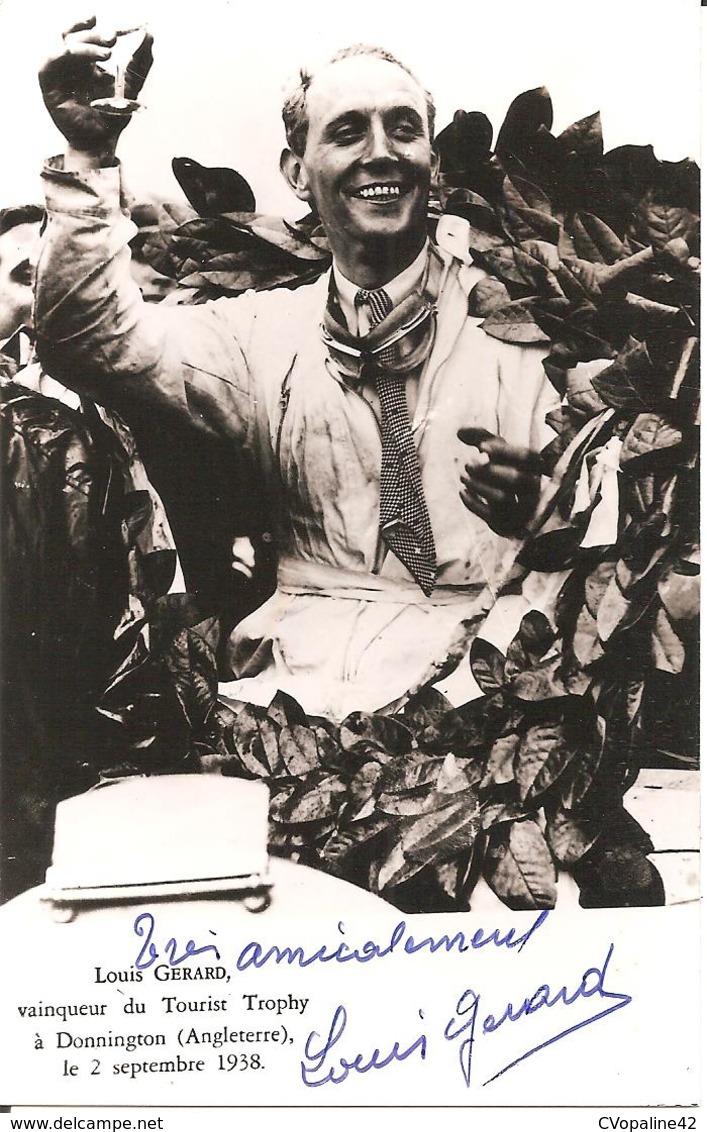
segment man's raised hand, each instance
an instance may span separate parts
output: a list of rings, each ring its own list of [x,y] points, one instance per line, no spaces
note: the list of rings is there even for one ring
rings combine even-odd
[[[541,463],[539,454],[528,449],[510,445],[500,437],[492,435],[488,430],[477,428],[461,428],[458,433],[459,439],[470,447],[462,477],[461,498],[467,508],[484,519],[497,534],[510,537],[522,537],[538,503],[540,484]]]
[[[39,71],[39,81],[45,103],[54,122],[67,141],[69,150],[103,164],[113,161],[118,137],[130,119],[129,115],[108,114],[90,103],[114,95],[114,78],[99,65],[109,61],[118,37],[126,32],[102,32],[96,26],[96,18],[92,17],[75,24],[62,34],[62,43]],[[125,70],[125,98],[134,100],[141,90],[152,63],[152,37],[147,32]]]

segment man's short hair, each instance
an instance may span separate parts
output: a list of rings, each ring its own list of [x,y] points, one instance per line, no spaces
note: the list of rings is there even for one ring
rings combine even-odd
[[[31,204],[27,204],[0,209],[0,237],[18,225],[40,223],[44,218],[44,211],[39,205]]]
[[[302,156],[306,145],[309,122],[306,105],[307,92],[313,80],[318,72],[311,72],[303,68],[299,73],[299,82],[293,91],[288,95],[283,106],[282,114],[288,146],[297,156]],[[430,139],[434,138],[435,108],[433,98],[409,67],[403,63],[391,53],[380,47],[362,44],[356,44],[339,51],[330,58],[324,66],[355,56],[369,56],[381,59],[402,69],[418,84],[423,92],[427,106],[427,115]]]

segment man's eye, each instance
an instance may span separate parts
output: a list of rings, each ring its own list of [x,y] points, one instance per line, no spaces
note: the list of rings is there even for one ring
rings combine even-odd
[[[408,140],[418,137],[421,133],[420,127],[417,123],[410,121],[401,121],[396,124],[393,129],[393,133],[398,137]]]
[[[351,123],[337,127],[333,133],[333,140],[338,144],[348,144],[358,139],[363,132],[361,128],[355,124]]]

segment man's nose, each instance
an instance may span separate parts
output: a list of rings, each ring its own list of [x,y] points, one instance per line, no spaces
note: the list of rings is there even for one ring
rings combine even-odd
[[[383,122],[374,119],[371,123],[368,138],[367,157],[369,161],[394,158],[395,156],[393,144]]]

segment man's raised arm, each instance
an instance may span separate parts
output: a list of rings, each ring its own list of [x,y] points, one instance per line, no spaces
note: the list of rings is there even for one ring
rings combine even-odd
[[[131,275],[128,242],[137,230],[130,219],[122,195],[116,144],[131,115],[107,113],[91,103],[112,93],[112,81],[98,65],[109,59],[117,35],[98,32],[95,18],[74,25],[62,36],[62,45],[40,70],[40,84],[47,109],[67,142],[65,156],[49,162],[44,173],[48,217],[37,272],[35,315],[38,354],[46,370],[72,387],[122,409],[138,402],[186,415],[201,429],[243,440],[249,428],[252,399],[243,347],[247,343],[248,303],[217,302],[200,307],[163,307],[144,303]],[[125,98],[136,99],[152,63],[151,38],[147,35],[125,71]]]

